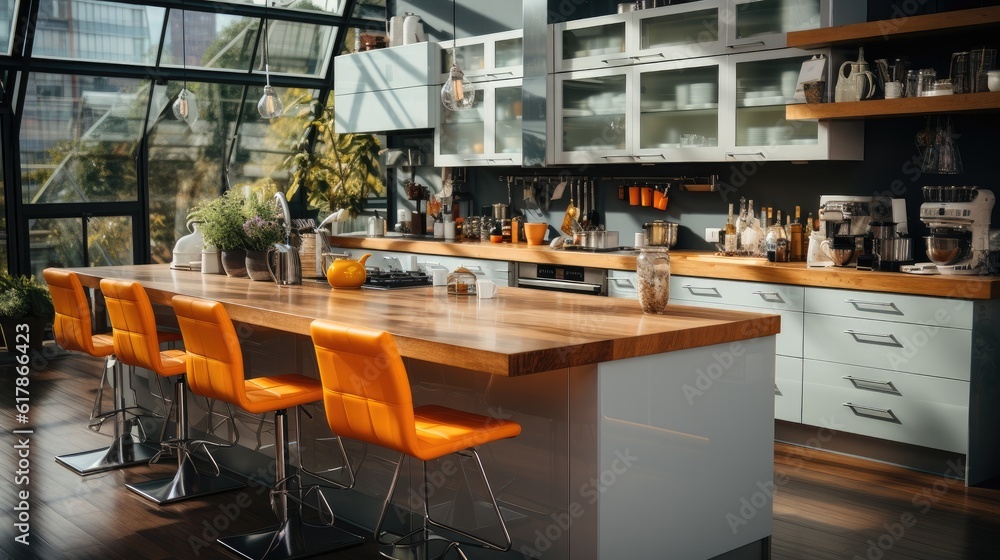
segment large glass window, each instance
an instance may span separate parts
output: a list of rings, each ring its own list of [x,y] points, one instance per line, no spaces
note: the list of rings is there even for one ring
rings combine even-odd
[[[148,81],[72,75],[34,73],[29,76],[21,126],[20,143],[22,170],[22,200],[24,204],[87,202],[132,201],[137,199],[136,153],[149,96]]]
[[[0,2],[0,52],[7,54],[11,52],[12,41],[14,25],[14,19],[18,9],[19,0]]]
[[[0,271],[8,271],[8,243],[6,213],[6,186],[4,170],[4,162],[0,158]],[[0,153],[3,153],[4,141],[7,137],[6,130],[2,130],[3,126],[0,126]]]
[[[32,55],[37,57],[58,58],[88,61],[148,65],[154,65],[165,9],[111,1],[91,0],[44,0],[40,2]]]

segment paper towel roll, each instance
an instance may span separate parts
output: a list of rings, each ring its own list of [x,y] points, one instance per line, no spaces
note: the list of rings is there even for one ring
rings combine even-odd
[[[419,15],[407,15],[404,20],[403,27],[403,44],[409,44],[423,42],[424,40],[424,35],[423,24]]]
[[[404,16],[392,16],[389,23],[389,35],[390,47],[398,46],[404,44],[403,36],[404,20]]]

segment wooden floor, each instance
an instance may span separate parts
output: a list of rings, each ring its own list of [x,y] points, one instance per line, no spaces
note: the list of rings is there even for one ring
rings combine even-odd
[[[0,534],[0,558],[57,560],[234,559],[213,542],[217,530],[228,535],[273,524],[265,493],[224,494],[162,508],[150,504],[123,488],[124,483],[173,472],[171,464],[134,468],[81,477],[53,461],[54,455],[108,445],[109,436],[88,431],[85,426],[102,362],[84,357],[51,357],[33,362],[30,380],[30,498],[31,546],[15,544],[12,523],[16,491],[23,489],[16,480],[16,436],[9,431],[21,427],[14,422],[14,366],[0,365],[2,432],[5,441],[0,444],[0,507],[4,513]],[[783,444],[776,444],[773,559],[976,559],[997,559],[1000,548],[1000,489],[997,483],[971,489],[956,480]],[[379,558],[371,544],[325,556],[336,560]],[[243,498],[250,501],[248,508],[238,505]]]

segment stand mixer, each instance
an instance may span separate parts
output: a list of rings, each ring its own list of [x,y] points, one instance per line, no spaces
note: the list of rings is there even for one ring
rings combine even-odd
[[[934,273],[972,275],[984,273],[988,270],[988,263],[990,252],[989,237],[990,221],[995,198],[992,191],[971,186],[928,187],[923,188],[924,203],[920,206],[920,219],[930,228],[930,235],[924,238],[927,244],[927,256],[934,263],[918,263],[907,272],[930,274]]]

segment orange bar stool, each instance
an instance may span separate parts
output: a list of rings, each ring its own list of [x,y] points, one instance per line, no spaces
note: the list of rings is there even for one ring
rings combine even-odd
[[[511,539],[475,446],[519,435],[522,429],[518,423],[434,405],[414,407],[407,373],[391,333],[316,319],[310,326],[323,386],[324,406],[331,429],[340,436],[359,440],[397,451],[400,455],[374,534],[378,544],[391,547],[420,545],[433,539],[448,540],[429,532],[428,524],[455,533],[471,542],[450,542],[439,557],[454,549],[465,559],[460,547],[467,545],[502,551],[511,550]],[[450,454],[461,454],[475,459],[503,535],[503,543],[495,543],[430,518],[428,492],[423,492],[423,526],[392,541],[383,541],[383,526],[395,487],[399,479],[404,455],[423,461],[424,488],[428,487],[426,463]],[[420,539],[408,540],[420,533]],[[393,557],[379,550],[383,557]]]
[[[278,527],[247,534],[220,538],[218,542],[243,558],[275,560],[297,558],[323,553],[363,543],[363,538],[333,526],[333,513],[320,492],[316,491],[317,500],[329,515],[329,525],[310,524],[301,518],[302,505],[307,494],[317,487],[305,491],[299,486],[296,508],[289,508],[290,484],[298,475],[289,475],[287,409],[322,400],[322,387],[317,380],[298,374],[286,374],[245,379],[240,343],[233,324],[223,306],[217,302],[183,296],[174,296],[172,302],[185,342],[189,382],[192,392],[238,406],[251,414],[274,413],[275,431],[275,484],[271,492],[272,507],[279,521]]]
[[[115,416],[113,444],[105,448],[57,456],[56,461],[82,475],[147,463],[155,455],[156,450],[135,440],[131,434],[129,418],[123,388],[123,372],[114,355],[114,346],[111,335],[92,333],[91,311],[87,295],[76,273],[60,269],[48,268],[42,272],[49,289],[55,309],[53,328],[57,343],[66,350],[82,352],[94,357],[105,358],[105,368],[100,383],[91,416],[90,427],[98,430],[105,419],[111,416]],[[109,369],[114,377],[113,381],[115,410],[102,413],[103,389]]]
[[[162,443],[166,449],[175,448],[177,452],[178,468],[174,477],[127,484],[127,488],[158,504],[165,504],[244,487],[244,483],[223,475],[207,447],[216,443],[203,440],[189,439],[184,375],[186,370],[186,353],[182,350],[173,349],[161,351],[157,342],[154,312],[146,291],[138,282],[104,278],[100,283],[113,329],[113,341],[117,357],[124,364],[147,369],[163,377],[177,377],[174,401],[176,413],[176,440]],[[194,463],[193,451],[200,445],[215,471],[204,477]]]

